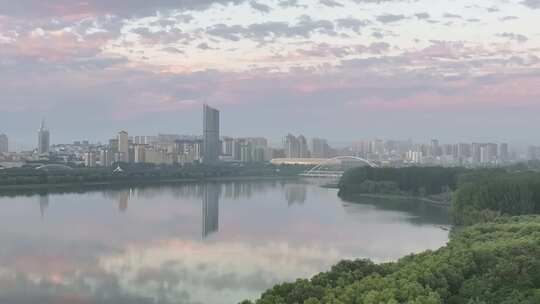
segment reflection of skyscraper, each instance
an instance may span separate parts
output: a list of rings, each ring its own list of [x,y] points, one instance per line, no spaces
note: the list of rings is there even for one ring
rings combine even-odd
[[[128,190],[120,192],[118,202],[118,207],[119,211],[125,212],[127,209],[130,196],[130,191],[132,190],[126,191]]]
[[[305,185],[293,185],[286,188],[285,195],[289,206],[290,206],[296,203],[302,204],[305,202],[307,194],[307,189]]]
[[[45,213],[49,205],[49,197],[46,193],[45,195],[40,195],[39,198],[39,202],[41,218],[44,218]]]
[[[204,238],[213,233],[217,232],[219,229],[219,189],[217,184],[210,183],[204,185],[203,201],[202,212],[202,237]]]

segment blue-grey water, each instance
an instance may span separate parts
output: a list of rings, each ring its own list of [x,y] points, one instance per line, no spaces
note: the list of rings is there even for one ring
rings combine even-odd
[[[0,198],[0,304],[62,304],[183,303],[230,304],[246,298],[256,298],[261,292],[277,283],[311,276],[330,267],[341,259],[354,258],[368,258],[378,261],[395,260],[407,254],[443,246],[448,241],[447,218],[444,211],[431,206],[367,199],[353,203],[340,200],[335,189],[327,189],[306,181],[255,181],[142,187],[66,194],[44,194]]]

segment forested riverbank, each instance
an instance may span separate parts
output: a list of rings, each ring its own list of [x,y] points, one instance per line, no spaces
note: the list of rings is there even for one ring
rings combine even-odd
[[[0,195],[18,194],[22,192],[33,192],[67,190],[73,189],[75,191],[127,185],[134,186],[141,185],[185,183],[205,181],[220,181],[266,179],[297,178],[298,174],[306,168],[302,166],[249,165],[241,166],[228,165],[214,166],[195,165],[183,166],[163,166],[135,165],[123,164],[121,172],[114,171],[110,168],[82,168],[39,170],[33,167],[26,167],[0,170]]]
[[[363,183],[375,179],[376,183],[393,182],[393,188],[413,194],[433,194],[446,188],[453,191],[451,210],[452,220],[455,224],[462,225],[458,232],[452,233],[450,243],[438,250],[407,256],[394,263],[376,264],[367,260],[343,261],[327,272],[319,274],[310,279],[300,279],[293,283],[283,283],[265,292],[260,299],[253,302],[259,304],[316,304],[320,303],[345,304],[360,303],[364,304],[397,303],[434,304],[438,303],[459,304],[463,303],[478,304],[540,304],[540,215],[540,173],[523,171],[454,169],[450,171],[431,169],[382,170],[356,169],[344,176],[340,184],[340,195],[349,195],[366,191],[354,189],[352,181]],[[405,179],[417,175],[411,182]],[[245,300],[244,304],[253,303]]]
[[[338,185],[340,197],[348,197],[360,194],[379,195],[393,195],[423,198],[428,198],[439,201],[449,201],[451,197],[442,195],[447,194],[456,189],[461,175],[465,174],[468,170],[464,168],[422,167],[388,168],[359,167],[347,171],[341,179]]]

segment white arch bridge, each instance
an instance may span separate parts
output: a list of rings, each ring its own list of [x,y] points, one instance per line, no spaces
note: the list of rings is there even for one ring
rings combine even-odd
[[[322,178],[328,178],[337,179],[341,178],[345,171],[352,168],[361,166],[363,165],[373,167],[377,167],[379,166],[375,163],[366,159],[354,156],[341,156],[325,160],[319,164],[308,170],[307,170],[299,175],[303,177]]]

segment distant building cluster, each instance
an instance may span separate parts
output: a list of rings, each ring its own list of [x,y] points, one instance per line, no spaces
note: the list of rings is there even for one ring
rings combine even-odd
[[[165,165],[202,163],[211,165],[221,162],[253,163],[270,161],[274,155],[273,150],[268,147],[268,139],[260,137],[234,138],[230,137],[220,137],[220,114],[218,110],[204,104],[203,111],[203,135],[160,134],[153,136],[130,135],[128,131],[122,130],[107,142],[94,144],[87,141],[76,141],[71,144],[50,145],[50,133],[43,120],[38,131],[36,150],[32,151],[13,153],[9,153],[7,135],[0,135],[0,161],[6,161],[15,166],[23,165],[25,161],[50,161],[79,164],[88,167],[110,167],[116,163],[128,163]]]
[[[0,153],[8,153],[9,149],[9,143],[7,135],[3,134],[0,134]]]
[[[283,146],[284,156],[287,158],[328,158],[336,155],[335,151],[330,147],[325,139],[317,138],[311,139],[309,148],[307,139],[302,135],[296,136],[289,134],[283,139]]]
[[[418,144],[411,141],[386,141],[380,140],[364,141],[358,142],[352,145],[351,150],[352,154],[369,160],[378,162],[382,164],[397,165],[429,165],[452,166],[494,166],[507,164],[510,162],[517,160],[517,156],[510,154],[508,143],[468,143],[440,144],[439,140],[434,139],[428,144]]]
[[[51,145],[50,132],[43,119],[37,133],[37,141],[34,151],[11,152],[7,135],[0,133],[0,169],[21,166],[30,161],[36,162],[45,161],[72,163],[89,167],[110,167],[116,163],[153,164],[158,165],[183,165],[197,163],[214,165],[221,162],[252,163],[271,162],[277,164],[314,164],[325,163],[327,159],[339,156],[355,156],[383,166],[401,166],[420,165],[484,167],[499,166],[522,160],[540,160],[540,146],[530,146],[526,153],[519,154],[515,151],[510,151],[508,143],[463,143],[441,144],[436,138],[427,143],[415,143],[411,140],[404,141],[375,139],[355,142],[347,147],[338,149],[332,148],[326,139],[316,137],[309,140],[303,135],[287,134],[283,139],[281,147],[271,147],[265,137],[229,137],[220,135],[220,111],[204,104],[202,122],[202,135],[159,134],[150,136],[132,135],[125,130],[120,131],[106,143],[91,143],[87,141],[76,141],[71,144],[61,144]]]

